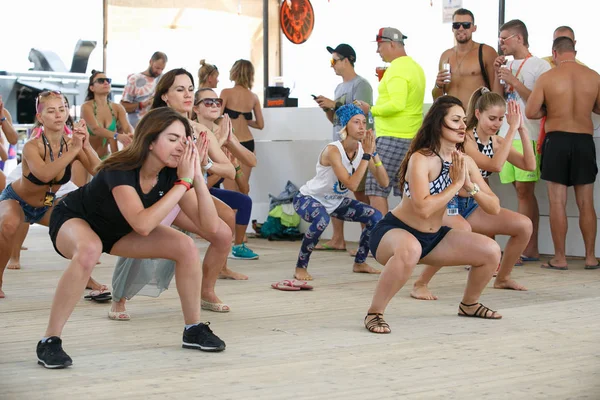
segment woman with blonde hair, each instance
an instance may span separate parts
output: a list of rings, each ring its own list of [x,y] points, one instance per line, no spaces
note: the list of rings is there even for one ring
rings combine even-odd
[[[206,63],[203,58],[200,62],[200,67],[198,71],[199,88],[209,88],[213,89],[217,88],[219,72],[216,66],[211,64]]]
[[[100,160],[90,145],[84,120],[74,125],[73,135],[69,137],[70,130],[66,128],[67,113],[62,93],[46,90],[38,96],[36,103],[36,119],[40,122],[40,126],[23,148],[22,176],[7,186],[0,195],[0,298],[5,297],[2,288],[2,275],[16,245],[20,246],[23,237],[19,233],[23,223],[35,223],[48,226],[51,213],[57,202],[57,191],[70,180],[73,161],[78,160],[91,174]]]
[[[220,95],[223,100],[223,113],[228,115],[231,119],[234,133],[242,145],[252,152],[255,152],[255,147],[254,138],[249,128],[261,130],[264,128],[264,121],[261,106],[258,96],[251,91],[254,81],[254,68],[251,62],[247,60],[240,59],[235,62],[230,72],[230,80],[235,83],[233,88],[223,90]],[[225,189],[240,191],[239,185],[229,179],[224,182]],[[252,167],[246,165],[242,165],[242,169],[246,182],[248,182],[251,174]]]

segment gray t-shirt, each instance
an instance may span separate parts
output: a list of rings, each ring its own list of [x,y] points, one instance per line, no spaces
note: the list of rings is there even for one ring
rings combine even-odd
[[[336,104],[336,109],[339,105],[350,104],[356,100],[360,100],[365,102],[372,106],[373,104],[373,94],[372,87],[366,79],[358,75],[350,81],[341,83],[335,88],[334,100]],[[339,124],[334,113],[333,128],[333,140],[339,140],[338,132],[343,128]],[[369,114],[367,117],[367,129],[373,128],[373,117]]]

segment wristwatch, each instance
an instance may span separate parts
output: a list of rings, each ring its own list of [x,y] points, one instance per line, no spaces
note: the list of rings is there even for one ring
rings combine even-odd
[[[468,192],[468,194],[472,197],[476,194],[480,192],[480,187],[475,183],[473,183],[473,190]]]
[[[0,124],[7,120],[7,118],[6,117],[2,117],[1,119],[0,117]]]
[[[364,153],[362,157],[363,160],[370,161],[371,157],[372,157],[371,154],[367,153]]]

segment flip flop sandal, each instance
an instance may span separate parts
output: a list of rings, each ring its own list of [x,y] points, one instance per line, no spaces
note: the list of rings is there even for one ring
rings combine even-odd
[[[344,252],[348,250],[345,248],[340,249],[336,248],[335,248],[325,244],[321,244],[320,247],[316,247],[312,250],[315,251],[333,251]]]
[[[568,270],[568,266],[556,266],[550,263],[552,262],[548,261],[547,264],[543,264],[542,263],[541,268],[555,270],[564,271]]]
[[[595,265],[585,265],[584,269],[589,270],[591,270],[600,269],[600,262],[599,262]]]
[[[300,291],[301,289],[300,287],[296,287],[292,285],[290,280],[284,280],[279,282],[271,284],[272,288],[284,291]]]
[[[520,258],[522,262],[535,262],[540,261],[540,258],[538,257],[530,257],[523,255],[521,255]]]
[[[92,290],[88,295],[84,296],[84,299],[88,300],[92,300],[101,303],[108,302],[106,301],[112,300],[112,297],[111,292],[101,292],[97,290]]]
[[[289,281],[292,287],[296,287],[301,289],[302,290],[311,290],[314,288],[306,282],[304,281],[294,280],[296,279]]]

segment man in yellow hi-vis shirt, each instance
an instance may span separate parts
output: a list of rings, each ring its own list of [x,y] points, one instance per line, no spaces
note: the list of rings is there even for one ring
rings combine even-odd
[[[405,37],[398,29],[387,27],[380,29],[376,37],[377,51],[384,62],[390,63],[378,87],[378,98],[376,103],[370,110],[375,120],[376,140],[377,151],[390,179],[390,184],[386,187],[380,186],[372,174],[368,174],[365,188],[365,192],[369,196],[370,204],[385,215],[388,211],[388,203],[387,199],[393,186],[395,196],[401,196],[401,190],[398,186],[398,174],[400,166],[409,148],[411,141],[421,126],[423,118],[423,105],[426,83],[425,75],[422,67],[406,54],[404,43]],[[369,108],[365,102],[359,102],[360,107],[368,112]]]

